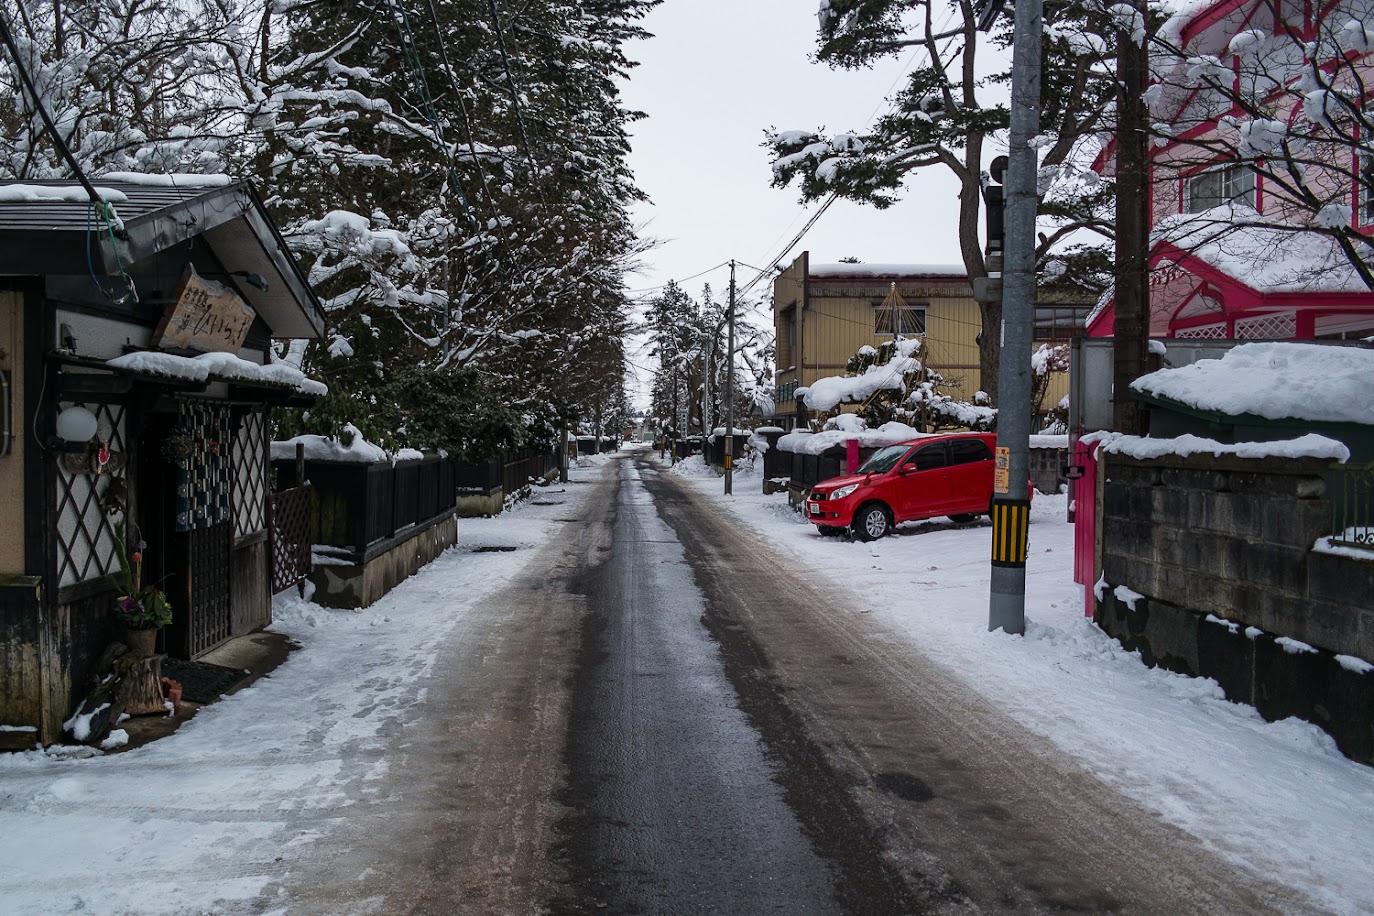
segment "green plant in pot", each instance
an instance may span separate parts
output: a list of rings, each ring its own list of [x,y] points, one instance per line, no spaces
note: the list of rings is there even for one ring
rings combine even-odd
[[[172,622],[172,608],[164,592],[155,585],[144,586],[141,581],[142,567],[142,553],[147,544],[140,539],[131,552],[128,543],[123,522],[116,526],[119,549],[117,554],[119,573],[110,577],[110,581],[119,592],[115,613],[117,621],[124,631],[123,640],[133,652],[142,657],[152,655],[155,648],[157,631]]]

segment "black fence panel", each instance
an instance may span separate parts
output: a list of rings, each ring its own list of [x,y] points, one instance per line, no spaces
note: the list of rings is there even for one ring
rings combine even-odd
[[[436,455],[410,461],[366,463],[307,461],[305,477],[313,486],[314,497],[311,526],[313,543],[351,550],[359,556],[410,527],[422,525],[453,509],[460,473],[444,458]],[[273,461],[278,489],[297,485],[294,461]]]

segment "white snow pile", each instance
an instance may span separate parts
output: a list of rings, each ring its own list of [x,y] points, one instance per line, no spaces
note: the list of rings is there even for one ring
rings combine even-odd
[[[1120,436],[1100,446],[1098,451],[1145,460],[1169,456],[1186,457],[1197,454],[1210,454],[1217,457],[1227,455],[1245,459],[1286,458],[1294,459],[1313,458],[1344,462],[1349,460],[1349,448],[1339,441],[1315,434],[1309,434],[1290,440],[1228,444],[1190,434],[1173,438],[1156,439],[1132,436]]]
[[[232,183],[233,179],[229,175],[218,174],[171,173],[160,174],[125,172],[111,172],[101,176],[103,180],[116,181],[148,187],[171,188],[202,188],[223,187]]]
[[[920,350],[920,339],[897,340],[897,354],[888,363],[868,366],[862,374],[857,376],[829,376],[817,380],[809,386],[797,389],[796,394],[803,398],[808,407],[820,411],[831,411],[841,403],[861,403],[882,390],[906,391],[906,384],[904,376],[921,368],[921,363],[912,354]]]
[[[896,444],[930,436],[904,424],[892,420],[875,430],[848,431],[841,429],[833,429],[815,433],[807,431],[795,431],[780,438],[778,442],[779,449],[797,454],[819,455],[833,446],[842,445],[851,439],[858,439],[860,447],[879,447]]]
[[[1285,342],[1263,342],[1238,345],[1218,359],[1204,359],[1187,366],[1156,371],[1133,381],[1132,389],[1154,397],[1170,400],[1200,410],[1231,415],[1250,415],[1277,420],[1282,419],[1374,425],[1374,351],[1360,348]]]
[[[1152,233],[1152,242],[1164,241],[1218,269],[1255,290],[1274,292],[1323,292],[1366,291],[1366,286],[1337,243],[1327,236],[1275,222],[1242,204],[1229,203],[1201,212],[1168,216],[1158,222]],[[1361,249],[1366,256],[1374,256],[1374,252],[1367,248]]]
[[[53,186],[14,184],[0,187],[0,203],[53,202],[89,202],[89,194],[82,185]],[[95,191],[101,199],[110,202],[126,202],[129,198],[122,192],[114,189],[96,186]]]
[[[348,439],[347,445],[339,438],[310,434],[298,436],[288,440],[272,442],[270,447],[272,460],[291,460],[295,458],[297,444],[303,445],[305,460],[362,463],[377,463],[391,460],[391,456],[381,447],[367,441],[359,429],[354,424],[345,424],[343,437]]]
[[[196,382],[203,382],[211,379],[276,384],[304,394],[322,396],[328,393],[328,388],[324,383],[308,378],[299,370],[285,363],[258,364],[228,353],[207,353],[191,357],[151,351],[143,351],[124,355],[107,361],[106,365],[112,368],[158,377]]]

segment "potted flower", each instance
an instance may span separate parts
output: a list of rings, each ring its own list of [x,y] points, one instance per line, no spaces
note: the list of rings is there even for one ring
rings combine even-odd
[[[154,654],[157,631],[172,621],[172,608],[165,594],[155,585],[144,586],[141,581],[142,552],[147,546],[141,539],[133,550],[129,552],[123,522],[116,529],[120,549],[117,555],[120,568],[119,573],[111,577],[111,583],[120,591],[116,607],[116,618],[124,631],[123,640],[138,657],[146,657]]]

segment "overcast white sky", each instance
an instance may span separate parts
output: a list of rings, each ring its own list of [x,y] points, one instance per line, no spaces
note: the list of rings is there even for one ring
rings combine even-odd
[[[694,296],[708,280],[719,291],[728,283],[727,267],[684,283],[685,278],[732,258],[763,269],[801,228],[817,204],[803,212],[796,187],[772,189],[769,154],[761,145],[764,129],[860,129],[870,122],[908,61],[893,60],[872,71],[842,72],[808,60],[815,47],[817,0],[667,0],[643,21],[655,38],[628,46],[631,58],[640,61],[623,93],[626,106],[649,114],[633,127],[631,166],[652,203],[634,211],[643,233],[664,242],[646,256],[644,273],[627,278],[632,290],[651,288],[676,278]],[[917,178],[902,201],[888,211],[843,202],[834,204],[784,262],[809,249],[814,262],[832,262],[851,255],[867,262],[961,263],[952,225],[957,215],[956,185],[942,171],[928,170]],[[753,279],[754,271],[740,269],[740,283]]]

